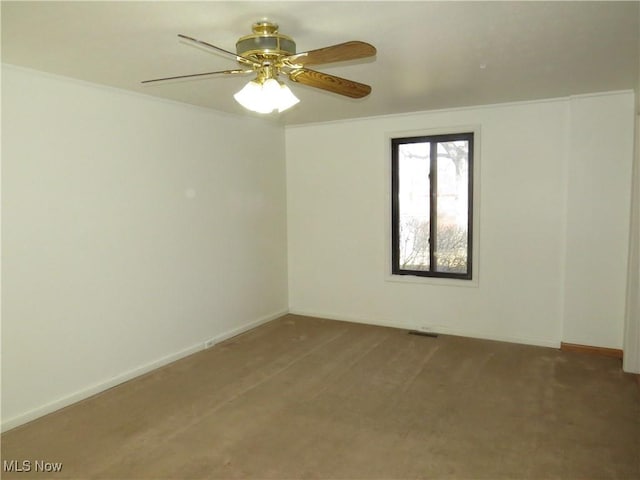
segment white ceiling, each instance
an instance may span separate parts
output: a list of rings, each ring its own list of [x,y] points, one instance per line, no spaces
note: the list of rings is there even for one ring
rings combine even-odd
[[[640,51],[640,2],[228,2],[71,2],[2,2],[2,62],[233,113],[250,115],[231,98],[251,77],[221,77],[141,86],[141,80],[167,76],[237,68],[229,58],[180,42],[177,33],[189,35],[234,52],[236,39],[249,33],[252,22],[266,18],[279,24],[281,32],[295,38],[299,52],[353,40],[363,40],[378,47],[375,59],[313,68],[372,85],[372,95],[358,101],[295,83],[291,87],[302,102],[286,113],[272,116],[285,125],[395,113],[545,98],[611,90],[632,89],[637,85]]]

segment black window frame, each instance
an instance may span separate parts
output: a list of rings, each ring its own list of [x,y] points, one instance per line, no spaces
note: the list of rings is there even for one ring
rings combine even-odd
[[[391,139],[391,189],[392,211],[391,216],[392,226],[391,230],[392,236],[392,275],[409,275],[413,276],[467,280],[472,280],[473,274],[473,193],[474,181],[474,131],[416,136]],[[443,272],[433,271],[432,267],[436,264],[434,242],[430,240],[435,237],[437,226],[437,144],[443,142],[459,141],[468,140],[468,192],[467,269],[466,273]],[[430,199],[430,228],[429,251],[430,259],[429,270],[421,270],[403,269],[400,265],[400,252],[399,243],[400,239],[399,198],[399,146],[412,143],[430,143],[430,168],[429,178],[425,180],[429,183]]]

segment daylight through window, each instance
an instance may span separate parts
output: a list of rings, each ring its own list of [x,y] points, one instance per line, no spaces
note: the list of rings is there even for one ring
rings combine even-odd
[[[468,279],[472,279],[472,239],[473,132],[392,139],[392,274]]]

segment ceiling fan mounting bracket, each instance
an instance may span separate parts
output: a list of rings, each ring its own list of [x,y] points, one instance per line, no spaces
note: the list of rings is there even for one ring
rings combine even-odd
[[[256,80],[261,83],[268,79],[272,78],[277,79],[278,75],[279,77],[280,69],[277,64],[273,64],[268,61],[264,61],[261,66],[256,70],[257,74]]]

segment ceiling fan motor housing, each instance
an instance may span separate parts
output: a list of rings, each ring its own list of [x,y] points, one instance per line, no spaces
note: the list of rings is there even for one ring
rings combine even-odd
[[[242,37],[236,42],[236,51],[238,55],[245,57],[252,57],[262,59],[273,57],[292,55],[296,53],[296,45],[293,39],[278,32],[278,25],[267,21],[256,22],[252,27],[253,34]]]

